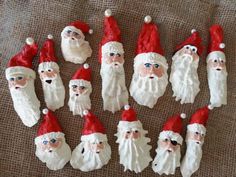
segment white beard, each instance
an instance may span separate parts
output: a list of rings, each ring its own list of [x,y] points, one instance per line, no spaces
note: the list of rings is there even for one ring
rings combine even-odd
[[[187,150],[185,155],[181,163],[181,168],[180,166],[181,173],[183,177],[190,177],[193,173],[197,171],[200,165],[200,163],[202,156],[202,149],[201,145],[198,144],[194,141],[189,140],[187,143]]]
[[[149,152],[151,148],[151,146],[146,143],[150,142],[150,139],[146,137],[142,137],[135,141],[131,139],[124,139],[120,133],[115,134],[118,138],[119,139],[115,142],[119,143],[119,147],[120,163],[121,164],[124,166],[124,171],[129,170],[133,171],[136,173],[138,173],[142,171],[148,166],[150,161],[152,161],[152,159]]]
[[[88,144],[88,142],[82,142],[73,150],[72,155],[70,162],[73,168],[78,169],[79,169],[82,171],[86,172],[102,168],[102,167],[108,163],[111,157],[111,148],[110,146],[107,142],[103,142],[104,147],[105,148],[101,150],[99,154],[91,151],[87,148]],[[82,152],[83,150],[83,154]]]
[[[64,106],[65,93],[65,89],[62,81],[60,75],[56,75],[58,76],[52,80],[51,84],[45,83],[47,82],[42,81],[43,90],[44,94],[44,98],[47,106],[50,110],[55,111],[55,110],[60,108],[60,107]]]
[[[68,144],[67,144],[64,139],[62,146],[55,152],[51,152],[43,151],[39,148],[41,147],[36,147],[36,151],[35,153],[38,158],[44,163],[46,163],[46,166],[51,170],[57,170],[62,169],[65,165],[71,158],[71,150]]]
[[[102,91],[103,105],[103,109],[106,110],[110,111],[113,113],[119,110],[128,103],[128,92],[125,83],[125,74],[124,70],[123,65],[120,65],[119,68],[115,69],[111,67],[113,66],[103,63],[102,64],[100,73],[102,78]]]
[[[158,148],[156,149],[156,153],[157,153],[155,158],[152,164],[152,168],[154,172],[156,172],[160,175],[164,174],[163,173],[167,175],[172,174],[172,175],[175,174],[175,169],[180,166],[180,160],[181,156],[180,149],[178,149],[174,152],[168,152],[167,149],[160,147],[160,141],[162,140],[159,140],[158,143]]]
[[[73,115],[81,115],[79,116],[83,117],[83,111],[86,110],[90,110],[91,108],[91,106],[90,93],[86,93],[82,95],[77,96],[73,93],[74,92],[70,90],[70,96],[69,100],[68,105],[70,109],[73,113]]]
[[[166,70],[161,78],[157,78],[157,76],[154,76],[153,80],[148,77],[142,77],[138,75],[140,74],[134,73],[133,75],[130,87],[130,93],[131,95],[138,104],[146,106],[150,108],[153,108],[157,101],[159,97],[163,96],[164,93],[166,89],[166,87],[168,83],[168,76],[166,72]]]
[[[200,90],[199,86],[200,84],[198,77],[197,71],[199,59],[196,61],[192,61],[192,63],[188,62],[193,58],[189,55],[180,55],[178,51],[173,57],[170,77],[170,81],[172,85],[173,95],[173,97],[176,97],[176,101],[182,100],[180,102],[181,104],[188,103],[193,103],[196,96]]]
[[[210,101],[211,105],[214,107],[219,107],[222,105],[226,105],[227,103],[227,71],[225,70],[218,71],[214,69],[211,68],[210,69],[208,65],[207,69],[208,75],[208,83],[210,91],[210,96],[211,94]]]
[[[64,59],[67,61],[69,61],[76,64],[81,64],[85,62],[88,57],[91,57],[92,53],[92,50],[88,42],[84,40],[75,41],[71,40],[68,37],[67,39],[63,37],[62,36],[61,47]]]
[[[35,80],[31,79],[27,81],[27,85],[23,88],[20,88],[16,90],[15,88],[11,88],[10,91],[12,99],[14,104],[14,108],[20,118],[24,124],[25,125],[29,127],[31,127],[37,123],[40,117],[40,103],[37,97],[35,92],[34,81]]]

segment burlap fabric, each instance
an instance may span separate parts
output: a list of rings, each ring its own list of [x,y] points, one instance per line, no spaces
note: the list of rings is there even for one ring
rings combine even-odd
[[[236,0],[227,1],[209,0],[179,0],[173,1],[169,0],[127,1],[101,1],[97,0],[83,1],[38,1],[34,0],[22,1],[13,1],[1,1],[0,6],[1,19],[0,28],[0,50],[2,54],[0,88],[0,177],[11,177],[62,176],[136,176],[131,172],[123,172],[123,167],[119,164],[118,147],[114,136],[121,112],[113,114],[109,112],[103,112],[102,108],[100,65],[97,58],[98,50],[98,44],[102,36],[103,21],[105,9],[111,8],[120,27],[125,51],[125,62],[126,82],[129,87],[133,71],[133,60],[137,37],[145,15],[149,14],[159,26],[162,46],[165,50],[165,55],[170,66],[173,49],[176,45],[190,35],[191,28],[196,28],[203,38],[204,45],[207,46],[209,36],[208,29],[212,23],[220,23],[224,29],[226,46],[225,50],[227,58],[228,82],[228,105],[221,108],[215,109],[211,112],[207,127],[207,134],[203,148],[203,156],[200,168],[193,176],[204,177],[236,177],[236,137],[235,133],[236,121],[235,101],[236,97],[236,26]],[[93,50],[93,56],[86,61],[91,65],[93,72],[92,82],[93,90],[91,97],[92,101],[92,111],[99,117],[106,127],[109,141],[112,148],[112,158],[107,166],[99,170],[86,173],[74,169],[68,164],[61,170],[55,172],[48,170],[44,164],[36,158],[34,140],[39,124],[31,128],[25,127],[15,113],[5,77],[5,69],[8,61],[23,45],[26,37],[30,36],[34,37],[40,47],[49,33],[53,34],[56,42],[56,53],[59,59],[62,79],[66,87],[66,95],[65,106],[55,113],[63,128],[68,143],[73,150],[80,141],[83,120],[78,116],[73,116],[67,107],[68,97],[68,84],[71,77],[79,66],[65,61],[63,59],[60,47],[60,34],[62,30],[68,23],[78,19],[83,20],[89,23],[94,30],[94,34],[86,36]],[[149,131],[148,135],[151,139],[152,150],[150,155],[154,158],[159,133],[165,120],[174,113],[183,112],[190,116],[196,109],[207,104],[209,100],[209,92],[207,82],[206,61],[206,52],[204,52],[199,65],[200,92],[197,96],[194,104],[181,105],[172,98],[171,84],[169,84],[165,93],[158,101],[155,107],[151,109],[137,105],[131,97],[129,99],[130,103],[137,111],[139,118],[142,122],[145,129]],[[37,77],[35,84],[37,94],[41,102],[41,108],[45,107],[42,88],[40,79]],[[152,171],[151,165],[137,176],[159,176]],[[34,61],[35,71],[38,65],[38,56]],[[185,152],[185,144],[182,148],[182,156]],[[175,176],[181,176],[178,168]],[[186,125],[182,135],[185,136]],[[188,119],[183,124],[187,125]]]

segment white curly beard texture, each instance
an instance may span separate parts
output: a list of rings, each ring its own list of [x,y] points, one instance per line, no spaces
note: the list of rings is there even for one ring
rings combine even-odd
[[[225,70],[217,71],[216,69],[210,68],[208,65],[207,69],[208,75],[208,83],[210,91],[210,102],[213,107],[219,107],[227,104],[227,71]]]
[[[150,79],[148,75],[148,77],[140,77],[138,73],[134,73],[132,79],[130,87],[130,94],[138,104],[146,106],[150,108],[153,108],[157,101],[159,97],[163,96],[164,93],[166,89],[166,87],[168,83],[168,76],[166,71],[164,71],[164,75],[160,78],[156,77],[158,76],[153,75],[154,79]]]
[[[198,77],[197,71],[199,59],[190,63],[190,60],[193,60],[191,56],[183,54],[184,55],[180,55],[178,51],[172,58],[172,64],[170,77],[170,81],[172,85],[173,95],[173,97],[176,97],[176,101],[182,100],[180,102],[181,104],[188,103],[193,103],[196,96],[200,90],[199,86],[200,84]]]
[[[90,110],[91,108],[90,92],[89,94],[87,91],[87,93],[77,96],[76,95],[73,91],[72,92],[70,88],[70,96],[69,100],[68,105],[70,109],[73,113],[73,115],[81,115],[79,116],[83,117],[83,111],[86,110]]]
[[[40,117],[40,103],[37,97],[35,92],[34,81],[35,80],[31,79],[27,81],[27,85],[23,88],[15,89],[16,88],[11,88],[10,91],[14,106],[14,108],[20,118],[24,124],[25,125],[29,127],[31,127],[37,123]]]
[[[103,105],[103,109],[106,110],[110,111],[113,113],[119,110],[128,103],[128,92],[125,83],[125,74],[124,70],[123,65],[120,64],[119,67],[114,69],[112,66],[103,62],[102,64],[100,73],[102,78],[102,91]]]
[[[60,108],[60,107],[64,106],[65,92],[65,88],[61,79],[60,75],[57,75],[55,79],[52,80],[51,84],[49,84],[44,81],[42,81],[43,90],[44,94],[44,98],[47,106],[50,110],[55,111],[55,110]]]
[[[181,163],[181,165],[180,170],[183,177],[189,177],[195,172],[199,169],[200,163],[202,156],[202,147],[201,145],[196,143],[195,141],[189,140],[187,143],[187,148],[186,153]]]
[[[68,144],[66,143],[64,137],[63,139],[62,146],[57,150],[52,152],[44,151],[42,151],[40,147],[37,146],[36,148],[36,152],[35,153],[38,158],[44,163],[46,163],[46,166],[51,170],[57,170],[62,169],[71,158],[71,150]]]
[[[108,163],[111,158],[111,148],[108,142],[103,142],[104,148],[98,153],[91,151],[88,147],[88,142],[82,142],[73,150],[72,155],[70,162],[73,168],[78,169],[79,169],[82,171],[86,172],[102,168],[104,165],[108,164]]]
[[[180,149],[178,149],[174,152],[168,152],[166,148],[162,148],[160,145],[160,141],[164,141],[162,140],[158,140],[158,148],[156,149],[156,153],[157,153],[155,158],[153,162],[152,163],[152,167],[153,171],[159,173],[157,174],[162,175],[163,173],[167,175],[171,174],[175,174],[175,172],[176,168],[180,166],[180,160],[181,156]]]
[[[150,152],[151,146],[146,143],[150,142],[150,139],[146,137],[142,137],[137,140],[127,139],[123,138],[121,134],[120,133],[116,133],[118,134],[114,135],[118,137],[118,139],[115,143],[119,143],[119,147],[120,163],[121,164],[124,166],[124,171],[128,170],[133,171],[136,173],[142,172],[149,164],[150,161],[152,161],[152,159],[150,155]]]
[[[77,64],[81,64],[85,62],[88,57],[91,57],[92,54],[92,50],[88,42],[82,39],[78,41],[67,38],[62,37],[61,47],[64,59],[67,61]]]

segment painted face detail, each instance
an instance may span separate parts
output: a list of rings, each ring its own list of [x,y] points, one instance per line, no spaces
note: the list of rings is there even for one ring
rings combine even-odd
[[[163,66],[160,65],[156,63],[152,64],[153,63],[143,63],[145,64],[141,64],[138,69],[139,71],[140,76],[143,77],[150,77],[148,78],[152,79],[155,77],[152,75],[158,76],[156,77],[160,78],[164,75],[164,71]]]
[[[195,61],[199,58],[197,52],[197,48],[195,46],[187,45],[183,47],[180,52],[181,55],[186,54],[191,55],[192,56],[194,61]]]
[[[127,139],[137,140],[138,139],[141,137],[141,134],[139,130],[135,129],[128,129],[130,130],[126,130],[126,132],[124,134],[124,138]]]
[[[225,61],[223,59],[219,58],[214,58],[216,59],[209,59],[209,67],[218,71],[221,71],[225,69],[226,68]]]
[[[40,79],[45,82],[49,84],[51,84],[53,79],[54,79],[56,78],[58,74],[57,71],[56,71],[53,69],[49,68],[49,69],[39,71]]]
[[[120,65],[124,63],[124,55],[119,53],[115,53],[111,52],[112,53],[107,53],[104,58],[105,58],[105,62],[108,64],[112,64],[114,67],[118,67]]]
[[[68,30],[64,31],[64,33],[63,33],[65,38],[70,38],[72,40],[76,41],[81,39],[82,37],[79,33],[72,30],[70,29],[66,29]]]
[[[19,75],[15,76],[10,77],[10,79],[8,81],[9,87],[10,89],[13,88],[17,90],[18,89],[26,87],[28,79],[24,76],[22,75]]]
[[[102,151],[104,149],[104,145],[103,142],[89,142],[88,149],[89,147],[89,150],[95,153],[98,153],[99,155],[100,151]]]
[[[188,132],[187,135],[187,139],[189,140],[193,140],[198,144],[203,144],[204,140],[205,134],[203,134],[199,132],[195,131],[197,132]]]
[[[72,85],[71,88],[74,94],[77,96],[84,94],[87,92],[88,88],[85,88],[87,87],[80,85],[82,86],[76,85]]]
[[[171,140],[171,138],[166,137],[165,139],[160,142],[161,147],[166,149],[169,153],[174,152],[180,148],[180,144],[175,140]]]
[[[58,149],[62,146],[62,139],[60,138],[53,138],[51,139],[46,139],[42,141],[41,145],[41,149],[44,151],[50,152],[50,153],[57,150]]]

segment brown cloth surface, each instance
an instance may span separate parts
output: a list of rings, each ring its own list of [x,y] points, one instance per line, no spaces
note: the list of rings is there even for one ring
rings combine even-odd
[[[171,58],[174,47],[189,36],[191,29],[196,28],[203,38],[204,45],[207,46],[209,36],[208,29],[214,22],[223,25],[225,35],[224,40],[226,45],[225,52],[227,57],[228,83],[228,104],[211,112],[207,127],[207,133],[203,150],[203,156],[200,168],[193,176],[204,177],[236,177],[236,137],[235,133],[236,121],[236,113],[235,109],[236,103],[236,6],[235,0],[228,1],[224,0],[178,0],[174,1],[166,0],[127,1],[123,0],[115,1],[98,0],[78,1],[78,2],[61,0],[57,1],[29,0],[0,1],[0,50],[2,54],[0,88],[0,177],[28,177],[51,176],[55,177],[76,176],[135,176],[133,172],[123,172],[123,166],[119,164],[118,146],[115,142],[116,127],[120,118],[121,111],[114,113],[104,112],[102,108],[100,65],[97,58],[98,50],[98,44],[102,36],[104,12],[107,8],[111,8],[121,30],[125,53],[125,60],[126,84],[129,88],[133,71],[133,60],[137,37],[146,15],[151,15],[155,23],[159,25],[161,40],[169,66],[171,65]],[[86,61],[91,65],[93,72],[92,82],[93,90],[91,97],[92,101],[92,110],[100,119],[107,129],[108,139],[112,149],[112,157],[108,165],[99,170],[86,173],[73,169],[69,163],[60,171],[50,171],[35,155],[35,149],[34,140],[39,124],[31,128],[24,126],[14,110],[5,75],[5,67],[9,59],[20,50],[24,44],[26,37],[31,36],[38,42],[40,49],[48,34],[53,34],[56,44],[56,53],[59,59],[61,74],[66,90],[65,106],[55,112],[66,135],[66,139],[72,150],[80,141],[83,120],[78,116],[73,116],[67,105],[68,99],[68,84],[72,75],[80,65],[77,65],[64,61],[60,47],[60,33],[67,24],[78,19],[88,22],[94,31],[94,35],[86,35],[86,39],[90,42],[94,54]],[[189,116],[198,108],[209,103],[209,93],[207,81],[206,62],[206,49],[201,58],[198,70],[201,90],[193,104],[182,105],[174,100],[170,83],[164,95],[159,99],[155,107],[151,109],[136,104],[133,99],[129,98],[130,104],[137,110],[138,116],[151,139],[152,150],[150,155],[154,158],[159,133],[164,122],[172,114],[184,112]],[[41,109],[45,108],[42,87],[38,74],[35,83],[37,95],[41,102]],[[144,171],[136,176],[159,176],[153,172],[150,164]],[[36,71],[38,64],[38,56],[34,61],[34,68]],[[181,176],[179,167],[174,176]],[[185,154],[185,143],[182,147],[182,156]],[[184,126],[183,138],[185,136],[186,126]],[[187,125],[188,119],[183,124]]]

